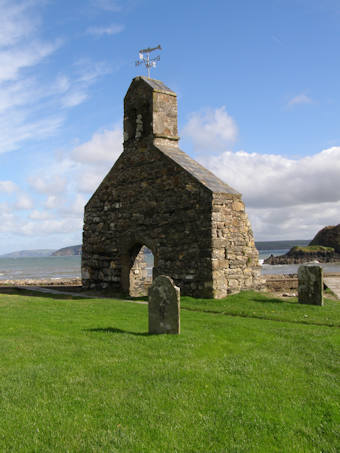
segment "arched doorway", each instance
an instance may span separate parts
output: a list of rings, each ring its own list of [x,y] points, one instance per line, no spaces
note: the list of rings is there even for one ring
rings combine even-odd
[[[147,295],[149,286],[152,284],[153,267],[155,266],[155,257],[151,249],[147,248],[144,244],[139,243],[133,246],[129,251],[127,255],[123,256],[122,261],[122,278],[121,283],[123,291],[131,297],[139,297]]]

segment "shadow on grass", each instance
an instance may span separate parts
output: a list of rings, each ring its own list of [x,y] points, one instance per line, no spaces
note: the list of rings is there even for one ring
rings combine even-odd
[[[137,336],[152,336],[157,334],[153,334],[146,332],[134,332],[117,328],[109,327],[105,328],[97,328],[83,329],[83,331],[88,332],[98,332],[103,333],[122,334],[127,334]]]
[[[34,291],[29,289],[19,288],[0,288],[0,294],[12,295],[30,297],[44,298],[56,300],[68,300],[72,299],[81,300],[86,300],[84,297],[75,295],[70,293],[71,294],[59,294],[43,292]]]
[[[261,303],[265,305],[268,304],[285,304],[298,305],[297,298],[294,296],[282,298],[279,298],[272,296],[257,294],[255,294],[250,301],[256,304]],[[197,299],[191,298],[184,296],[181,300],[184,304],[187,302],[194,304],[196,300],[199,304],[200,303],[204,302],[206,307],[208,308],[210,302],[215,306],[221,305],[222,307],[224,303],[230,304],[229,302],[235,303],[235,299],[233,299],[236,295],[231,295],[226,298],[213,300],[211,299]],[[240,298],[236,301],[240,308],[242,307],[243,300]],[[185,309],[187,307],[183,306],[185,307],[180,307]],[[250,300],[245,301],[249,302]],[[200,308],[197,309],[200,310]]]
[[[256,299],[254,299],[254,303],[259,302],[266,304],[267,303],[281,304],[286,303],[296,305],[298,301],[294,300],[290,300],[293,299],[293,295],[292,297],[282,298],[282,299],[271,297],[256,297]]]

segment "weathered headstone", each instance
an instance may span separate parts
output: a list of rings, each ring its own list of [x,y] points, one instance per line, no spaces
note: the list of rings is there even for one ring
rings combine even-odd
[[[319,266],[303,265],[298,268],[298,299],[299,303],[303,304],[318,305],[323,305],[323,269]]]
[[[173,281],[169,276],[161,275],[156,278],[149,289],[149,294],[148,298],[149,302],[148,310],[149,314],[149,334],[160,334],[164,333],[175,334],[180,334],[180,289],[174,285]]]

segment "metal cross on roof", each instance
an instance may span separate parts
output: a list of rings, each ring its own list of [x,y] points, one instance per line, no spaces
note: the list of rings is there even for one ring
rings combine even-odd
[[[156,46],[158,47],[143,49],[139,51],[139,56],[140,60],[135,62],[135,65],[138,66],[142,64],[145,64],[148,74],[148,78],[150,78],[150,71],[152,67],[156,67],[156,62],[160,60],[160,56],[158,54],[158,56],[154,58],[150,58],[150,53],[156,50],[162,50],[161,45]]]

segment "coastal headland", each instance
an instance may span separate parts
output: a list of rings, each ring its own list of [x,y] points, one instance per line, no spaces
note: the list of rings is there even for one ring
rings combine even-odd
[[[274,265],[297,264],[301,264],[309,262],[330,263],[340,262],[340,224],[333,226],[326,226],[318,232],[310,243],[306,246],[294,246],[285,254],[278,256],[271,255],[266,259],[264,260],[264,264]]]

